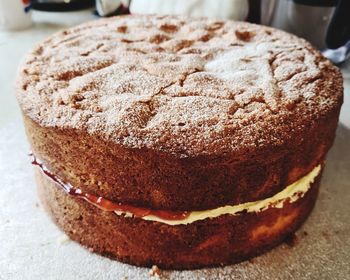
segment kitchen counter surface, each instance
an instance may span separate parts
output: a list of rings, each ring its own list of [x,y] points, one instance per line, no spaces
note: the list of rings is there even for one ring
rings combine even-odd
[[[31,29],[14,32],[0,31],[0,206],[0,279],[150,279],[149,269],[135,267],[110,260],[91,253],[68,239],[49,219],[41,207],[37,198],[32,168],[27,155],[29,148],[25,138],[19,110],[14,95],[14,83],[18,65],[24,54],[38,42],[50,34],[61,29],[95,17],[89,12],[68,13],[62,17],[57,14],[40,13],[33,13],[35,24]],[[282,245],[264,255],[243,263],[222,268],[206,269],[191,271],[161,271],[161,279],[350,279],[350,148],[350,62],[342,67],[345,79],[345,102],[342,108],[336,139],[333,147],[329,153],[317,204],[309,219],[297,233],[293,241]]]

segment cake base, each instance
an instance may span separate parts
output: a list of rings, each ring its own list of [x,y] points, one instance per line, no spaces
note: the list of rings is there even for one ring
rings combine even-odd
[[[185,225],[172,226],[162,223],[145,221],[139,218],[130,218],[119,216],[112,212],[103,211],[82,200],[69,196],[39,170],[35,169],[36,177],[40,199],[45,209],[50,215],[55,223],[72,239],[96,253],[124,262],[141,266],[150,266],[155,265],[167,269],[189,269],[230,264],[236,263],[258,255],[280,243],[303,223],[310,213],[316,201],[321,174],[318,175],[310,189],[303,197],[292,203],[286,202],[283,208],[271,208],[258,213],[243,213],[239,215],[225,215],[212,219],[208,219]]]

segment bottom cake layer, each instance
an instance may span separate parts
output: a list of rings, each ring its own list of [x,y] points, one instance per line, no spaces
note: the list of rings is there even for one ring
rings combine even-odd
[[[38,169],[35,170],[41,202],[56,224],[72,239],[93,251],[102,255],[128,263],[143,266],[157,265],[162,268],[188,269],[236,263],[258,255],[282,242],[287,236],[295,231],[306,219],[314,206],[317,196],[321,174],[318,175],[305,195],[293,203],[285,202],[282,208],[270,208],[262,212],[242,213],[235,215],[223,215],[215,218],[202,220],[190,224],[174,226],[158,222],[146,221],[139,218],[131,218],[116,215],[93,206],[87,202],[68,195]]]

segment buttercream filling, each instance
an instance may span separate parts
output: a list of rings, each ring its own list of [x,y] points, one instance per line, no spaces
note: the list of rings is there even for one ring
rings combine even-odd
[[[54,174],[40,161],[32,154],[32,164],[38,166],[43,173],[57,184],[68,194],[84,200],[97,207],[105,211],[113,211],[115,214],[127,217],[138,217],[145,220],[163,223],[170,225],[180,225],[189,224],[197,221],[214,218],[224,215],[239,215],[243,213],[256,212],[261,212],[271,208],[282,208],[285,202],[292,203],[303,197],[310,188],[315,179],[319,174],[321,170],[321,165],[317,165],[313,170],[303,177],[295,182],[289,185],[280,192],[271,197],[256,201],[243,203],[236,205],[229,205],[208,210],[194,211],[181,211],[155,210],[134,206],[127,204],[113,202],[102,197],[93,195],[74,187],[70,184],[63,181],[58,176]]]

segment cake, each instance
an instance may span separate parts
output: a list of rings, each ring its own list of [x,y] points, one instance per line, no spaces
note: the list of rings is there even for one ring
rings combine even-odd
[[[268,27],[241,22],[223,21],[202,18],[196,19],[179,16],[152,16],[132,15],[93,21],[55,34],[36,46],[26,57],[20,70],[17,85],[17,95],[31,149],[40,200],[56,224],[72,239],[96,253],[134,265],[178,269],[188,269],[236,263],[258,255],[279,244],[296,231],[309,215],[315,203],[326,156],[333,142],[343,96],[342,78],[339,70],[307,42],[293,35]]]

